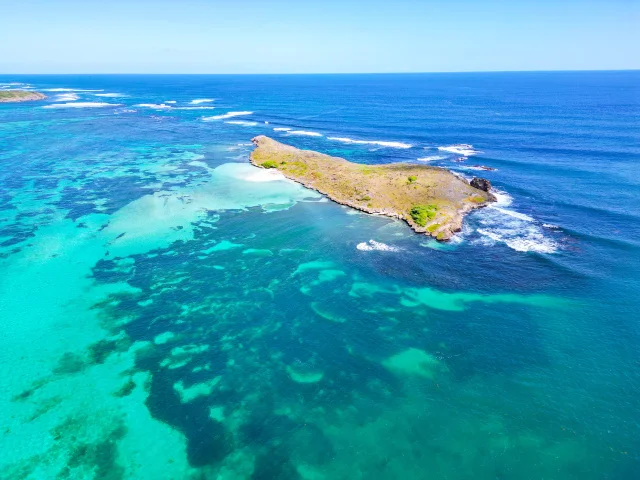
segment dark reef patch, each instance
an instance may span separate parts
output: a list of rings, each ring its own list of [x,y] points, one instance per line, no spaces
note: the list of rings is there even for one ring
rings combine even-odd
[[[181,431],[187,439],[187,454],[190,465],[197,467],[214,464],[222,459],[233,450],[230,437],[221,424],[209,418],[209,410],[210,406],[207,398],[198,398],[187,403],[183,404],[173,387],[173,382],[166,376],[156,373],[152,379],[150,393],[146,404],[154,418],[162,421]]]

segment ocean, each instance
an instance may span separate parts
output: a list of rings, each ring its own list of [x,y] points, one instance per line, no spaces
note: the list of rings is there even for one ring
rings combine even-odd
[[[0,76],[0,88],[31,88],[49,95],[44,101],[0,105],[0,479],[32,479],[638,479],[640,473],[640,71],[378,75],[118,75]],[[254,136],[263,134],[288,144],[368,164],[407,162],[446,167],[465,177],[479,176],[491,180],[499,201],[467,215],[463,232],[445,244],[414,233],[402,221],[363,214],[336,204],[293,182],[263,175],[248,162]]]

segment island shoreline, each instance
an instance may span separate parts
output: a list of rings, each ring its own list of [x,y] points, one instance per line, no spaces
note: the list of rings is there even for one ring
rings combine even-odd
[[[349,207],[368,214],[393,218],[402,220],[407,223],[414,232],[427,235],[441,241],[450,240],[454,234],[462,230],[463,219],[467,214],[476,209],[485,207],[496,200],[495,196],[489,192],[491,187],[488,181],[476,178],[469,184],[463,179],[446,169],[437,167],[417,165],[405,163],[369,166],[350,162],[342,158],[334,157],[310,150],[302,150],[276,141],[268,137],[262,135],[253,138],[252,142],[256,147],[250,156],[250,163],[257,167],[270,169],[275,168],[285,177],[303,186],[319,193],[338,204]],[[354,168],[374,168],[391,170],[400,170],[405,169],[409,172],[419,171],[445,173],[454,177],[446,180],[450,182],[459,182],[469,188],[474,201],[457,201],[454,208],[449,207],[448,221],[443,225],[434,223],[421,225],[405,210],[400,210],[391,205],[380,207],[369,206],[363,203],[362,199],[350,199],[342,197],[333,192],[326,186],[318,185],[317,178],[308,178],[302,175],[296,175],[286,168],[287,163],[284,159],[277,163],[259,158],[262,149],[269,149],[269,154],[273,156],[279,152],[283,158],[294,158],[293,163],[298,163],[306,158],[315,157],[325,161],[343,162]],[[473,185],[475,183],[487,187],[486,191]],[[411,184],[413,177],[409,175],[406,183]],[[392,193],[396,196],[401,187]],[[426,203],[432,199],[425,199]],[[435,224],[436,228],[430,229]]]

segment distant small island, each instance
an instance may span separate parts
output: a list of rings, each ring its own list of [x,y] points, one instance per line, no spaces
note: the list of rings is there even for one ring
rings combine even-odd
[[[38,92],[33,91],[21,90],[0,90],[0,103],[4,103],[19,102],[41,100],[46,98],[46,95]]]
[[[269,169],[276,169],[287,177],[323,194],[335,202],[369,213],[404,219],[415,232],[429,235],[439,240],[447,240],[462,228],[463,215],[473,209],[485,206],[496,199],[490,192],[491,186],[487,180],[475,178],[469,184],[462,178],[443,168],[405,163],[374,165],[359,164],[313,151],[299,149],[283,144],[265,136],[258,136],[251,140],[257,148],[252,152],[250,160],[253,165]]]

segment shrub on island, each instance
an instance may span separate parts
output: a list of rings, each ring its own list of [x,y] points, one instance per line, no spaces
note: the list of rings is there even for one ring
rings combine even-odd
[[[432,220],[435,216],[438,206],[430,203],[429,205],[414,205],[410,211],[410,215],[414,222],[421,227],[425,227],[428,220]]]
[[[278,168],[278,164],[275,161],[271,160],[267,160],[261,164],[262,167],[268,169],[274,168]]]

